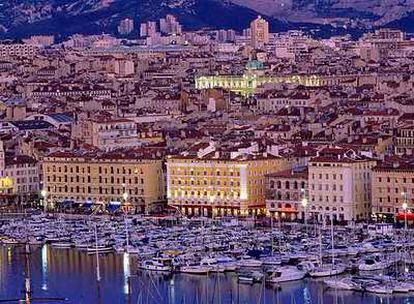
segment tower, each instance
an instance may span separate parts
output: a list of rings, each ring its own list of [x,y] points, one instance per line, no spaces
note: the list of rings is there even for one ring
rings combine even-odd
[[[251,39],[252,47],[255,48],[263,48],[265,44],[269,44],[269,26],[268,22],[259,15],[256,19],[252,21],[250,26],[251,32]]]

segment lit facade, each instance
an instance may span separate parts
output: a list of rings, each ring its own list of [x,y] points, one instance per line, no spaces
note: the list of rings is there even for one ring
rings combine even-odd
[[[220,216],[225,215],[238,215],[261,214],[265,213],[265,174],[290,168],[291,164],[289,160],[272,156],[253,158],[239,158],[231,159],[227,158],[183,157],[179,156],[169,158],[167,164],[167,193],[169,205],[180,208],[182,213],[189,215]]]
[[[373,216],[380,220],[384,219],[393,219],[396,214],[404,212],[402,208],[403,203],[407,203],[410,210],[412,210],[414,203],[414,167],[412,164],[396,162],[382,163],[373,169],[372,182],[372,210]]]
[[[351,155],[339,155],[321,156],[313,158],[309,163],[309,200],[308,209],[311,217],[321,222],[329,221],[332,218],[337,221],[347,221],[349,222],[368,219],[370,215],[371,207],[371,181],[372,169],[376,164],[375,160],[362,158]]]
[[[84,155],[77,155],[67,152],[55,152],[44,158],[43,163],[43,170],[44,188],[47,192],[47,197],[50,202],[69,200],[81,203],[88,201],[95,203],[124,202],[123,196],[126,191],[128,195],[127,202],[140,211],[149,211],[153,209],[156,203],[162,201],[165,195],[162,165],[162,159],[153,159],[132,153],[118,154]]]
[[[4,151],[3,144],[0,140],[0,200],[14,203],[23,204],[31,203],[33,199],[33,196],[38,195],[40,183],[38,162],[32,157],[25,155],[17,155],[6,157]]]

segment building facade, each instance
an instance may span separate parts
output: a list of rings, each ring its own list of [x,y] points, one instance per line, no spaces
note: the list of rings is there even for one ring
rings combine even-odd
[[[259,16],[254,20],[252,21],[250,26],[251,32],[251,39],[252,47],[255,48],[263,48],[265,44],[269,44],[269,25],[267,21],[260,16]]]
[[[73,138],[79,141],[93,146],[105,151],[109,151],[126,148],[133,148],[139,146],[137,123],[131,120],[122,118],[117,119],[103,118],[85,119],[79,120],[74,127]]]
[[[308,200],[308,171],[306,167],[302,168],[286,170],[271,174],[266,176],[266,207],[271,216],[288,220],[305,219],[305,206],[302,204],[303,200]]]
[[[371,191],[371,178],[372,168],[376,165],[376,161],[356,155],[352,150],[327,148],[319,152],[320,155],[311,159],[309,163],[309,203],[308,209],[312,218],[321,222],[331,221],[350,222],[368,219],[370,215]]]
[[[414,203],[414,164],[397,160],[396,160],[394,161],[385,161],[379,164],[373,169],[372,182],[372,215],[379,220],[393,220],[398,213],[403,213],[403,203],[407,203],[411,211]]]
[[[156,157],[131,151],[123,153],[101,153],[77,154],[70,152],[54,152],[43,159],[43,170],[44,188],[47,192],[47,199],[50,204],[61,201],[70,200],[81,203],[88,201],[98,204],[107,204],[111,202],[127,203],[140,212],[146,212],[154,210],[158,202],[163,202],[165,195],[165,186],[161,160]],[[124,194],[128,194],[126,202]]]
[[[398,128],[397,129],[397,133],[395,145],[395,153],[398,155],[414,155],[414,125],[409,125],[411,126],[406,126]]]
[[[40,172],[38,162],[32,157],[25,155],[6,155],[3,146],[3,142],[0,141],[0,201],[7,203],[12,203],[21,205],[30,204],[36,195],[38,195],[40,184]]]
[[[182,213],[189,215],[218,216],[230,215],[237,216],[265,214],[265,175],[274,172],[290,168],[290,162],[283,158],[271,156],[226,158],[222,156],[212,157],[208,156],[178,156],[169,158],[167,162],[167,190],[168,204],[180,209]]]

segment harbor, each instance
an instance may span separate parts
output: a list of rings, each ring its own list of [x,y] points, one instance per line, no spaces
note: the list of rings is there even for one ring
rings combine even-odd
[[[23,217],[2,219],[2,224],[0,229],[2,282],[0,287],[1,301],[21,298],[23,286],[27,296],[56,302],[83,303],[170,303],[267,303],[349,303],[349,298],[354,303],[372,303],[383,298],[392,303],[401,303],[414,297],[413,252],[414,245],[410,229],[396,228],[389,224],[356,225],[348,227],[329,225],[282,223],[266,218],[261,220],[249,219],[219,218],[215,219],[174,217],[110,216],[88,216],[57,214],[44,215],[40,213]],[[110,287],[112,295],[105,295]]]

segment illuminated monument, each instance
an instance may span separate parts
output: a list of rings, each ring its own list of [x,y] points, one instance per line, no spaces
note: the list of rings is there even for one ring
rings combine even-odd
[[[266,76],[263,72],[264,67],[262,62],[255,60],[250,60],[246,66],[246,72],[241,76],[222,75],[214,76],[200,76],[195,78],[195,85],[196,89],[224,88],[245,96],[253,95],[258,87],[265,84],[278,83],[289,83],[312,87],[317,87],[322,85],[321,79],[315,75],[295,75],[273,76]]]

